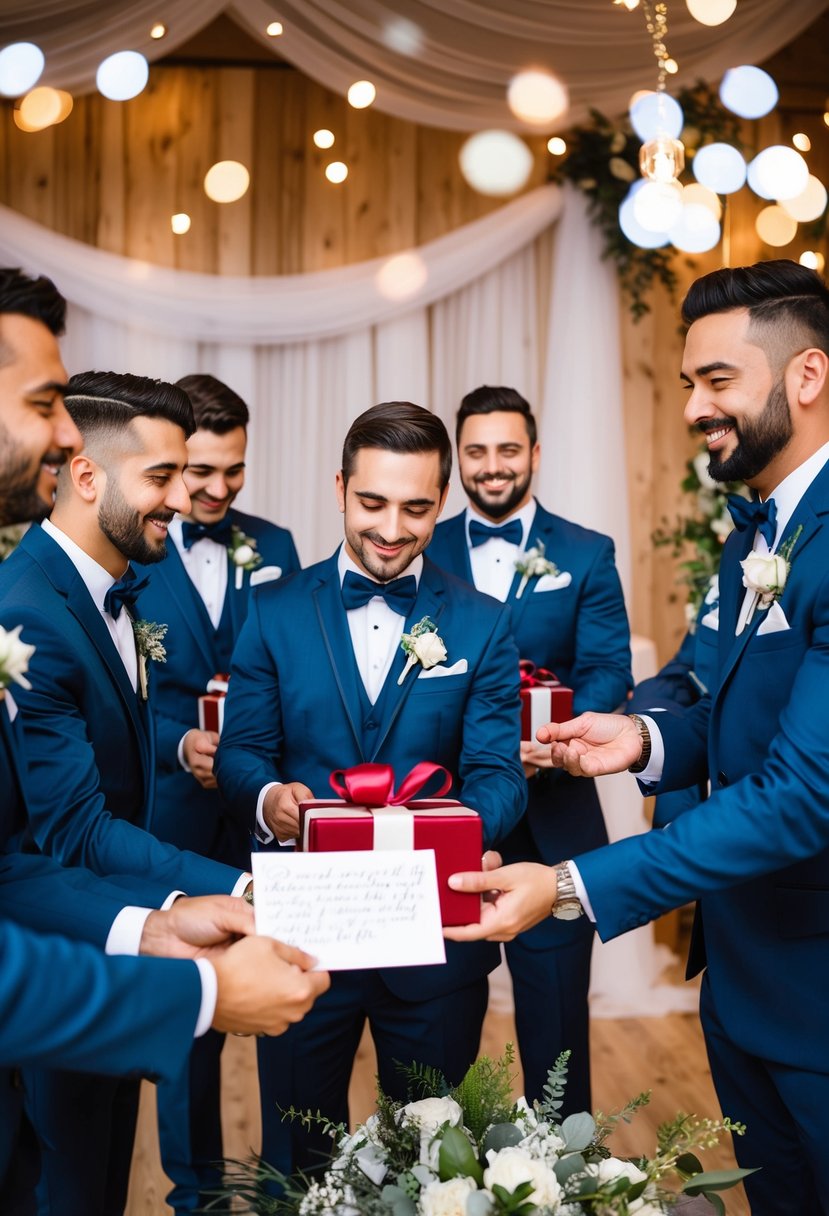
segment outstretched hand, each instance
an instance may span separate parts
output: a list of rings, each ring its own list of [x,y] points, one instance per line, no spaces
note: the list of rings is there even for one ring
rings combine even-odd
[[[549,916],[558,891],[554,868],[534,863],[520,863],[502,866],[500,855],[493,852],[484,855],[482,872],[464,872],[451,875],[448,881],[451,889],[468,892],[482,892],[481,923],[470,925],[444,928],[444,938],[455,941],[473,941],[477,940],[510,941],[519,933],[531,927]]]
[[[167,911],[152,911],[145,923],[139,947],[140,954],[179,958],[213,958],[239,938],[256,932],[253,908],[244,900],[226,895],[178,898]]]
[[[550,723],[538,729],[537,738],[541,744],[551,743],[551,758],[553,767],[565,769],[570,775],[592,777],[624,771],[639,760],[642,750],[642,740],[638,729],[630,717],[622,714],[602,714],[587,712],[572,720],[562,723]]]

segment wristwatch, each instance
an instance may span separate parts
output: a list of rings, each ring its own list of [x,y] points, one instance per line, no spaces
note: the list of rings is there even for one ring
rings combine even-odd
[[[646,723],[638,714],[631,714],[630,718],[639,731],[642,747],[639,759],[634,764],[630,765],[628,771],[634,774],[643,772],[650,762],[652,746],[650,732]]]
[[[570,868],[569,862],[562,862],[555,866],[555,871],[557,883],[557,892],[556,899],[551,909],[551,913],[554,918],[564,920],[572,920],[584,915],[584,908],[578,897]]]

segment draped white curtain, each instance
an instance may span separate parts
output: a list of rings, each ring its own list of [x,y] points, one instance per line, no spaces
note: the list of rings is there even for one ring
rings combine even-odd
[[[193,371],[211,372],[231,385],[252,405],[248,483],[241,505],[292,528],[305,564],[330,553],[342,536],[332,485],[346,429],[359,412],[380,400],[409,399],[433,409],[451,427],[461,395],[479,383],[512,384],[532,402],[539,420],[543,454],[537,492],[548,507],[615,537],[624,583],[630,569],[619,347],[618,291],[611,269],[600,259],[601,239],[588,220],[581,194],[546,186],[412,253],[425,277],[423,287],[400,303],[386,301],[377,290],[378,261],[303,276],[233,279],[158,268],[93,249],[44,228],[4,208],[0,210],[0,262],[51,275],[71,304],[63,353],[70,372],[90,369],[126,371],[173,380]],[[448,510],[460,509],[464,497],[453,483]]]
[[[633,90],[654,85],[654,60],[641,9],[630,13],[606,0],[457,0],[450,4],[427,0],[263,0],[95,0],[0,0],[0,45],[22,39],[36,41],[48,55],[43,82],[79,91],[91,91],[98,62],[113,51],[134,48],[153,60],[172,52],[225,9],[272,51],[321,83],[343,94],[354,80],[369,77],[377,87],[376,106],[385,112],[426,125],[469,131],[489,125],[521,129],[506,107],[505,88],[516,71],[531,66],[549,67],[563,78],[570,88],[571,110],[560,126],[583,120],[592,106],[612,115],[624,112]],[[701,77],[713,82],[736,63],[759,63],[792,40],[826,8],[823,0],[742,0],[727,24],[713,29],[697,23],[680,0],[669,6],[669,48],[681,67],[671,83],[672,91]],[[159,18],[169,26],[166,38],[153,42],[148,31]],[[276,18],[284,24],[284,34],[275,40],[264,33],[267,24]]]

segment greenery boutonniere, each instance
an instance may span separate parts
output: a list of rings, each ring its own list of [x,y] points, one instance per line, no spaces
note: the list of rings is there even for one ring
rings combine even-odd
[[[166,651],[163,642],[169,627],[165,624],[159,624],[142,619],[132,621],[139,662],[139,682],[142,699],[146,701],[148,696],[147,659],[159,662],[166,662]]]
[[[236,571],[235,585],[237,590],[241,589],[243,581],[243,572],[255,570],[262,562],[262,558],[256,548],[257,543],[255,538],[247,536],[238,526],[233,525],[231,531],[231,541],[228,547],[228,552]]]
[[[560,572],[553,562],[546,559],[544,543],[538,540],[535,546],[525,551],[515,562],[515,568],[522,576],[516,595],[516,599],[521,597],[529,579],[533,577],[547,575],[558,576]]]
[[[802,530],[801,524],[793,534],[782,543],[775,554],[762,554],[754,550],[740,563],[743,570],[743,586],[754,593],[755,598],[746,622],[750,621],[756,608],[766,610],[781,597],[786,585],[791,566],[791,553]]]
[[[6,688],[13,682],[28,690],[32,687],[25,675],[31,658],[36,648],[19,640],[22,626],[17,626],[9,632],[0,626],[0,700]]]
[[[411,632],[402,634],[401,647],[407,655],[407,662],[397,681],[398,685],[402,684],[411,668],[418,662],[426,669],[432,668],[447,658],[447,651],[444,643],[437,633],[437,625],[426,616],[413,626]]]

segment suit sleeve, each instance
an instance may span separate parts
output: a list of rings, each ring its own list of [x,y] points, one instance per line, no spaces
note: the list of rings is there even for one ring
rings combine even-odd
[[[476,672],[464,711],[461,752],[458,763],[458,775],[461,783],[460,796],[464,803],[482,815],[485,848],[490,848],[510,832],[525,811],[527,799],[527,783],[520,760],[520,699],[518,693],[518,650],[512,636],[509,608],[504,607],[501,612]]]
[[[627,708],[629,712],[642,713],[652,708],[664,708],[671,705],[680,708],[690,707],[700,699],[701,689],[690,676],[694,668],[695,634],[688,630],[678,651],[660,670],[656,675],[637,684]]]
[[[182,739],[187,732],[198,727],[198,721],[195,717],[189,722],[182,722],[160,711],[156,704],[153,714],[156,736],[156,750],[157,760],[160,768],[168,772],[178,772],[181,768],[178,758],[178,749]]]
[[[587,576],[579,602],[576,621],[575,662],[571,675],[574,691],[574,713],[579,714],[586,711],[611,712],[622,704],[633,684],[630,666],[630,633],[622,589],[615,563],[613,542],[604,537]]]
[[[94,947],[31,932],[0,919],[0,1061],[5,1066],[33,1064],[122,1075],[145,1075],[155,1079],[175,1079],[190,1049],[201,1002],[201,980],[193,962],[154,959],[108,958]]]

